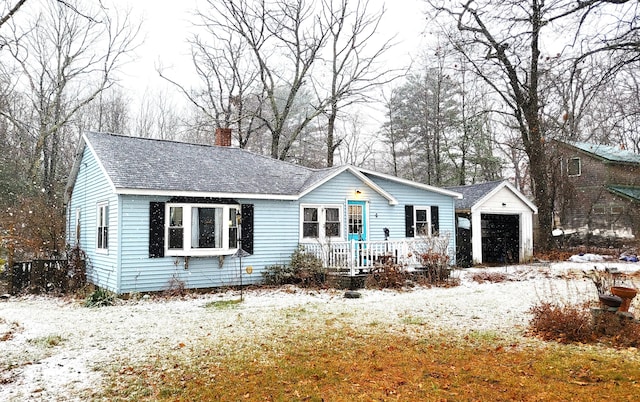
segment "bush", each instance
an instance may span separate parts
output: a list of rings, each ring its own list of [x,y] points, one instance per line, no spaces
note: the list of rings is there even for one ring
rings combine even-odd
[[[312,254],[305,252],[304,248],[300,247],[292,254],[290,265],[298,284],[303,287],[318,287],[323,286],[326,280],[326,271],[321,260],[319,258]]]
[[[265,270],[262,274],[265,284],[270,285],[275,285],[296,284],[296,279],[294,270],[292,267],[280,264],[276,264],[265,267]]]
[[[422,267],[416,270],[419,275],[418,280],[420,283],[424,283],[432,285],[439,285],[448,284],[452,270],[449,264],[450,259],[449,256],[442,252],[429,251],[419,254],[422,262]]]
[[[326,280],[326,272],[321,260],[312,254],[306,253],[301,246],[292,255],[289,266],[276,264],[267,267],[263,273],[264,283],[270,285],[276,285],[295,284],[304,287],[318,287],[323,286]]]
[[[185,297],[188,293],[185,282],[174,276],[169,280],[167,284],[167,288],[162,292],[163,296],[168,297]]]
[[[545,340],[553,340],[563,343],[577,342],[581,343],[594,342],[601,342],[617,347],[640,347],[640,323],[624,315],[597,309],[592,313],[587,304],[571,305],[561,305],[549,303],[541,303],[530,310],[533,316],[530,322],[530,333]]]
[[[593,331],[591,323],[591,315],[586,305],[562,305],[545,302],[533,307],[530,311],[533,315],[530,324],[531,331],[538,336],[545,340],[555,340],[562,343],[581,342],[591,341],[593,338]]]
[[[404,268],[399,265],[391,263],[380,265],[373,268],[365,281],[365,288],[374,288],[383,289],[390,288],[395,289],[402,288],[407,282],[409,275]]]
[[[116,298],[116,294],[106,289],[98,288],[88,296],[85,301],[85,307],[100,307],[111,306],[115,304]]]

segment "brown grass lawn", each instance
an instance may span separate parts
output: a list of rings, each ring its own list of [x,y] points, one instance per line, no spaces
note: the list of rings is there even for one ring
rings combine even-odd
[[[564,400],[601,401],[606,400],[625,401],[638,400],[640,393],[640,356],[636,349],[617,350],[603,347],[563,345],[522,338],[518,341],[502,339],[494,334],[473,333],[464,337],[453,335],[420,335],[369,328],[356,330],[346,327],[337,328],[329,323],[319,323],[303,329],[284,328],[266,339],[243,340],[231,346],[225,341],[204,341],[192,346],[181,345],[176,349],[151,357],[144,363],[128,364],[115,368],[103,394],[94,397],[111,400],[226,401],[483,401],[513,400],[528,401],[555,401]]]

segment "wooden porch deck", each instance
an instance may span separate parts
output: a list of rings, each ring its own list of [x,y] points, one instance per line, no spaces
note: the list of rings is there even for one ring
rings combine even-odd
[[[325,268],[353,276],[370,272],[375,266],[389,262],[404,266],[408,271],[424,265],[423,256],[430,254],[447,254],[449,240],[447,236],[412,239],[389,240],[383,241],[350,241],[306,243],[302,245],[305,251],[316,256],[322,261]]]

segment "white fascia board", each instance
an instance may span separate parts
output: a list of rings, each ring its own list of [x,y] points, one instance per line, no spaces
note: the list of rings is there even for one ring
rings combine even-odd
[[[518,198],[531,209],[534,214],[537,214],[538,210],[537,207],[510,183],[506,180],[501,183],[474,204],[471,208],[471,213],[476,212],[480,206],[490,199],[498,192],[503,188],[506,187]]]
[[[361,173],[377,176],[382,178],[400,183],[417,188],[434,192],[444,195],[452,197],[456,199],[461,199],[463,198],[462,194],[449,190],[421,183],[378,172],[372,170],[361,168],[357,168]]]
[[[385,190],[370,179],[360,171],[356,168],[352,166],[348,166],[347,170],[349,170],[352,174],[358,178],[364,183],[383,197],[389,201],[389,205],[398,205],[398,200]]]
[[[217,192],[184,191],[167,190],[147,189],[117,188],[114,193],[121,195],[159,196],[176,197],[195,197],[218,198],[260,199],[265,200],[290,200],[294,201],[298,199],[298,195],[265,194],[239,193]]]

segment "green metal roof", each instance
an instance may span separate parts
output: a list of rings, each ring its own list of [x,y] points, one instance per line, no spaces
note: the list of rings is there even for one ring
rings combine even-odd
[[[640,187],[626,186],[612,186],[607,187],[609,191],[615,194],[620,195],[633,200],[640,202]]]
[[[597,144],[582,142],[569,142],[567,143],[583,151],[611,162],[624,163],[640,163],[640,155],[634,152],[614,146]]]

